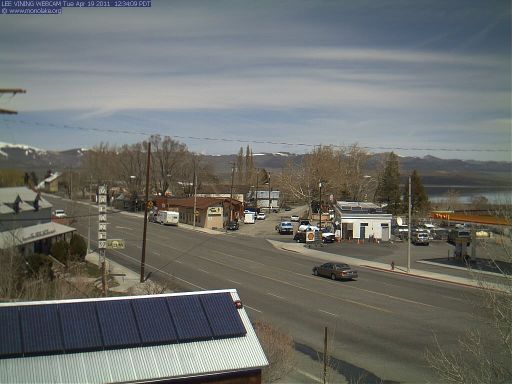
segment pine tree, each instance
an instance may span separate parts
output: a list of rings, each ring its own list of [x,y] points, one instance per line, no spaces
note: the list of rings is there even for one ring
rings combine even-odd
[[[411,208],[413,213],[423,215],[430,209],[430,205],[427,194],[422,183],[421,178],[416,170],[413,170],[411,176]],[[403,196],[404,196],[403,205],[404,207],[408,207],[408,182],[404,187],[404,191]]]
[[[400,213],[401,209],[400,182],[400,178],[398,156],[391,151],[386,161],[384,170],[381,173],[379,177],[379,185],[376,192],[376,197],[378,202],[387,204],[387,210],[389,213],[396,214]]]
[[[244,169],[244,162],[243,147],[240,147],[236,160],[236,166],[235,170],[237,183],[239,184],[239,185],[243,183]]]

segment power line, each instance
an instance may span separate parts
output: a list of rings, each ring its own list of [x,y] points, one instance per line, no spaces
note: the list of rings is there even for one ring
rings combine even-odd
[[[325,144],[327,145],[295,142],[296,143],[264,140],[259,140],[237,139],[197,136],[170,135],[157,132],[134,131],[106,128],[93,128],[89,127],[66,125],[68,124],[60,125],[49,123],[34,122],[22,120],[14,120],[14,122],[34,126],[51,127],[59,129],[63,128],[75,130],[90,131],[108,133],[138,135],[148,137],[152,135],[170,136],[174,138],[185,140],[211,141],[250,144],[257,144],[280,145],[315,148],[321,146],[340,148],[346,148],[346,145],[332,144]],[[432,151],[455,152],[510,152],[510,149],[472,148],[468,149],[460,148],[414,147],[367,146],[358,146],[369,150],[382,150],[386,151],[390,150],[413,151]],[[13,122],[13,120],[1,119],[5,122]]]

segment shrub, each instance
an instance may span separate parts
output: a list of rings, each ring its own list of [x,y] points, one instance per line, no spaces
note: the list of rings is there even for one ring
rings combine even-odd
[[[262,378],[262,382],[273,382],[286,376],[293,368],[294,364],[294,342],[290,335],[289,335],[270,323],[261,321],[253,323],[257,335],[267,358],[269,362],[269,366],[263,369]]]
[[[52,246],[51,251],[52,256],[56,259],[62,263],[66,265],[68,264],[69,254],[69,244],[64,240],[63,240],[55,242]]]
[[[32,254],[26,258],[26,273],[28,277],[34,278],[41,277],[45,277],[51,279],[53,278],[52,263],[50,259],[49,259],[47,255],[39,254]]]
[[[87,246],[85,241],[81,235],[77,234],[73,234],[73,235],[70,241],[70,245],[69,252],[71,257],[75,259],[80,261],[84,261],[87,253]]]

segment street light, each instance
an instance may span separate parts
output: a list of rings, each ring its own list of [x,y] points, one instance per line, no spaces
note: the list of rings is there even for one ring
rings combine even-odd
[[[321,232],[322,224],[322,206],[321,208],[322,200],[322,183],[320,180],[319,185],[319,228]]]
[[[135,198],[135,203],[134,210],[136,213],[137,209],[137,202],[138,194],[135,187],[134,186],[135,181],[136,177],[137,176],[131,175],[130,177],[132,188],[132,194],[133,194],[135,190],[136,197]],[[132,204],[133,202],[133,197],[132,199]]]

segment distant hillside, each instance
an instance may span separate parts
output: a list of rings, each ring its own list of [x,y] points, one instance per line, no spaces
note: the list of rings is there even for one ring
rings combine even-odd
[[[44,175],[49,168],[55,171],[62,171],[68,168],[80,168],[84,150],[80,149],[72,149],[64,151],[48,151],[24,145],[0,143],[0,168],[7,168],[20,169],[26,171],[34,172],[39,175]]]
[[[455,159],[441,159],[431,156],[424,157],[400,157],[400,171],[404,179],[414,168],[418,171],[425,185],[461,185],[484,186],[512,186],[512,162],[482,161],[467,161]],[[33,171],[42,176],[49,169],[56,171],[64,171],[68,168],[76,169],[81,166],[84,153],[84,149],[72,149],[64,151],[48,151],[24,145],[0,143],[0,168],[8,168],[21,169],[25,171]],[[297,164],[302,162],[304,155],[282,152],[268,153],[254,154],[255,167],[264,168],[268,171],[280,173],[288,161]],[[211,164],[220,178],[226,180],[230,179],[231,165],[236,159],[236,154],[231,155],[202,155],[203,160]],[[373,154],[368,162],[366,172],[373,175],[385,158],[385,153]]]

